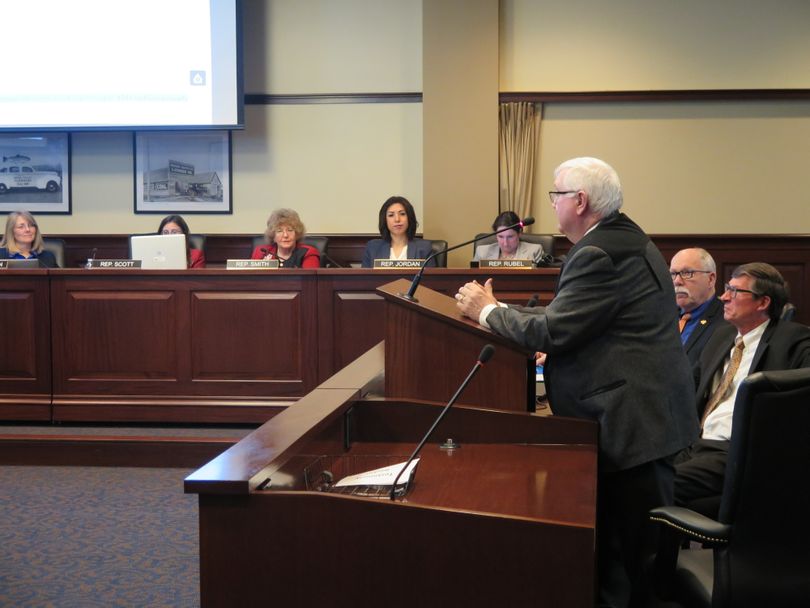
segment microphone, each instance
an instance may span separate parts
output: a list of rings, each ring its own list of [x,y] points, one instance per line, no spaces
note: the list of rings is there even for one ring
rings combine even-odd
[[[338,268],[346,268],[346,267],[338,263],[324,251],[325,252],[321,252],[321,257],[325,258],[327,262]]]
[[[420,442],[406,463],[395,478],[391,488],[390,499],[394,501],[395,495],[396,485],[402,475],[408,468],[411,463],[416,457],[441,421],[480,368],[491,359],[495,351],[495,347],[490,344],[486,344],[481,351],[473,368],[447,404],[442,410],[430,428]]]
[[[526,305],[527,309],[528,308],[536,307],[539,302],[539,294],[535,294],[531,296]]]
[[[97,253],[97,247],[92,249],[91,255],[86,261],[85,267],[86,269],[90,269],[92,267],[92,263],[95,259],[95,257]]]
[[[420,282],[423,274],[428,262],[439,254],[448,252],[500,233],[508,230],[512,230],[532,225],[535,221],[533,217],[526,217],[521,221],[509,226],[503,227],[493,232],[481,235],[472,239],[451,247],[446,247],[438,252],[434,252],[425,259],[417,274],[413,278],[412,283],[407,293],[398,295],[404,299],[415,302],[419,301],[413,296]]]

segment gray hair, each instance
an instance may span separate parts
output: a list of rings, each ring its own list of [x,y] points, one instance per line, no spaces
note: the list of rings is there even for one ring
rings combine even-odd
[[[594,214],[601,219],[620,209],[623,203],[623,198],[621,184],[617,173],[612,167],[600,159],[589,157],[581,157],[568,160],[557,167],[554,172],[555,180],[564,170],[563,187],[567,190],[583,190],[589,195],[590,207]]]

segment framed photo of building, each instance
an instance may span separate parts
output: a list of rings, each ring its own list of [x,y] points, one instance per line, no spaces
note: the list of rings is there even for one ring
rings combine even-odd
[[[216,213],[227,214],[232,213],[231,164],[231,131],[156,131],[152,132],[137,132],[133,134],[133,147],[135,186],[134,213]]]
[[[36,215],[47,214],[71,214],[70,177],[70,135],[66,133],[0,133],[0,214],[24,209]]]

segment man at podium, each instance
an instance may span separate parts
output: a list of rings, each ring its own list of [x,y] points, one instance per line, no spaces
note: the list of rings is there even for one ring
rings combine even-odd
[[[562,232],[574,244],[562,269],[555,297],[547,307],[507,307],[494,299],[491,278],[483,285],[473,281],[461,287],[455,298],[461,313],[530,349],[547,353],[544,375],[550,405],[555,415],[585,418],[599,422],[599,467],[597,528],[598,606],[634,606],[643,602],[643,558],[655,549],[646,514],[653,507],[673,503],[674,455],[698,435],[690,370],[678,335],[672,282],[666,262],[644,231],[620,211],[623,201],[620,179],[613,168],[596,158],[577,158],[562,163],[554,172],[554,191],[548,193]]]

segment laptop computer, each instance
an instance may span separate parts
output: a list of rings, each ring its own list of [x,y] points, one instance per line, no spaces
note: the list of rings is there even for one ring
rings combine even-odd
[[[185,234],[175,235],[148,235],[134,236],[130,237],[131,251],[131,259],[136,260],[142,260],[142,269],[184,269],[188,268],[186,241]]]
[[[17,259],[11,258],[13,259],[8,259],[8,268],[13,269],[25,269],[40,268],[40,263],[37,258]]]

